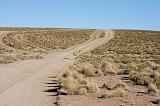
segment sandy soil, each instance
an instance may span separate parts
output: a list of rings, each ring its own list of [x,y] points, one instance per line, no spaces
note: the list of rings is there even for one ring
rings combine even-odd
[[[99,37],[102,31],[103,30],[96,30],[94,34],[92,35],[91,39],[81,44],[72,47],[65,50],[60,50],[56,52],[50,53],[44,56],[44,59],[33,60],[29,60],[21,61],[10,64],[0,64],[0,106],[53,106],[57,98],[54,93],[57,89],[55,89],[57,85],[56,81],[55,76],[65,71],[68,66],[74,62],[74,54],[78,55],[78,54],[86,52],[99,46],[107,42],[114,37],[114,33],[110,30],[105,31],[106,35],[103,39]]]

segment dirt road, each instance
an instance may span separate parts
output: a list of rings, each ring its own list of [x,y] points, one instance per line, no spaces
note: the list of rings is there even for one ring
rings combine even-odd
[[[33,60],[29,60],[21,61],[10,64],[4,65],[0,64],[0,106],[54,106],[54,102],[56,101],[56,96],[54,96],[54,89],[56,86],[56,84],[54,76],[55,76],[65,71],[68,66],[74,62],[74,55],[78,55],[78,54],[86,52],[95,48],[107,42],[114,37],[114,33],[110,30],[105,30],[105,37],[100,38],[100,33],[101,35],[102,30],[96,30],[94,34],[91,38],[91,39],[81,44],[72,47],[65,50],[63,50],[52,53],[47,54],[44,58],[44,59]]]

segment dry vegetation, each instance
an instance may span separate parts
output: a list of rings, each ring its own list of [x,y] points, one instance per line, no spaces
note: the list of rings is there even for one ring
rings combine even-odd
[[[71,31],[58,29],[52,29],[48,30],[36,30],[22,31],[18,31],[10,33],[5,37],[3,38],[3,42],[7,45],[17,49],[20,49],[28,51],[35,50],[35,49],[42,50],[42,49],[46,50],[61,49],[65,49],[72,46],[83,42],[89,39],[90,37],[90,36],[94,30],[75,30]]]
[[[24,55],[0,55],[0,64],[3,64],[12,63],[16,61],[22,60],[33,59],[41,59],[42,57],[38,55],[31,55],[33,56],[26,55],[28,56]]]
[[[86,95],[88,93],[95,93],[99,91],[99,88],[96,82],[90,82],[82,76],[83,75],[79,73],[77,69],[76,71],[76,68],[69,68],[71,69],[65,72],[65,73],[60,76],[59,75],[58,81],[63,90],[60,91],[65,91],[65,93],[67,93],[69,95]]]
[[[160,54],[160,36],[160,32],[154,31],[139,31],[133,30],[135,31],[129,30],[115,30],[115,39],[112,39],[108,44],[104,45],[99,48],[96,49],[91,52],[96,52],[99,54],[103,54],[108,51],[113,51],[119,54],[153,54],[157,55]]]
[[[8,49],[3,46],[4,45],[0,44],[0,54],[4,54],[13,52],[13,50]]]
[[[76,57],[76,61],[74,65],[76,65],[78,69],[78,72],[82,74],[85,77],[91,81],[93,76],[95,80],[100,78],[101,77],[106,76],[106,78],[109,76],[117,76],[117,78],[125,76],[130,83],[129,85],[142,86],[149,90],[144,94],[148,94],[156,96],[160,93],[158,91],[160,87],[160,32],[156,31],[149,31],[129,30],[114,30],[115,32],[115,38],[111,40],[107,43],[87,53],[81,54],[80,56]],[[127,83],[123,84],[113,84],[109,87],[110,83],[106,83],[104,84],[100,84],[103,86],[99,86],[101,92],[102,89],[103,93],[99,98],[121,97],[127,96],[129,92],[130,88]],[[124,80],[120,79],[118,79],[122,81]]]
[[[36,59],[41,57],[41,54],[49,52],[50,50],[61,49],[65,49],[67,48],[81,43],[84,42],[90,38],[90,35],[95,31],[93,30],[80,30],[72,29],[44,28],[9,28],[5,27],[7,28],[0,28],[0,31],[12,31],[7,36],[3,37],[1,42],[4,44],[0,44],[0,63],[9,63],[20,60],[31,59]]]

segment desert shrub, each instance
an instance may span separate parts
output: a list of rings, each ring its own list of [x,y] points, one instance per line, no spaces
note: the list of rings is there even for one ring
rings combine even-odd
[[[124,64],[132,63],[133,61],[134,60],[127,55],[124,54],[119,57],[120,61]]]
[[[152,79],[149,77],[147,75],[134,73],[135,74],[131,74],[129,77],[129,79],[135,83],[135,84],[140,85],[148,85],[151,81],[152,83]]]
[[[94,68],[94,66],[92,64],[88,63],[84,62],[86,63],[81,64],[80,69],[80,71],[78,71],[88,77],[94,77],[102,75],[102,72],[99,70]]]
[[[160,76],[158,72],[154,72],[151,74],[144,74],[138,73],[140,74],[136,73],[132,74],[129,76],[130,80],[134,82],[134,83],[138,85],[142,85],[149,86],[147,85],[151,83],[155,84],[159,89],[160,85]]]
[[[141,70],[149,67],[153,67],[153,63],[149,62],[151,61],[148,61],[141,63],[137,65],[138,69]]]
[[[68,77],[66,80],[66,82],[64,82],[68,85],[63,85],[63,87],[67,90],[67,94],[70,95],[74,95],[78,94],[78,90],[77,92],[79,85],[78,81],[77,81],[73,78],[72,77]]]
[[[153,78],[153,82],[159,89],[160,87],[160,76],[155,77]]]
[[[119,88],[123,88],[125,90],[129,90],[129,87],[125,84],[121,82],[116,83],[118,84],[104,84],[103,83],[102,88],[106,88],[108,90],[114,90]]]
[[[60,85],[63,89],[67,90],[67,94],[70,95],[86,95],[88,93],[96,93],[98,90],[98,85],[95,83],[90,82],[84,79],[78,72],[72,70],[70,71],[71,70],[67,71],[58,78],[58,81]]]
[[[129,88],[126,84],[122,83],[118,83],[114,86],[113,86],[112,90],[118,89],[119,88],[123,88],[125,90],[129,90]]]
[[[125,90],[121,88],[118,88],[110,92],[107,96],[110,97],[124,97],[126,95],[126,91]]]
[[[94,93],[99,92],[100,88],[99,90],[98,84],[94,81],[92,82],[88,85],[89,93]]]
[[[137,70],[137,67],[133,64],[120,64],[120,67],[118,67],[122,70],[118,73],[121,74],[125,74],[129,75],[130,74],[136,70]]]
[[[116,70],[115,64],[112,62],[106,61],[106,60],[102,62],[102,73],[103,71],[104,75],[111,74],[116,74],[117,73]]]
[[[157,62],[155,63],[160,64],[160,55],[153,55],[152,57],[154,62]]]
[[[122,88],[118,88],[116,89],[101,95],[99,98],[111,98],[118,97],[122,97],[126,96],[126,91]]]
[[[79,88],[78,91],[78,95],[86,95],[87,93],[87,89],[85,88]]]

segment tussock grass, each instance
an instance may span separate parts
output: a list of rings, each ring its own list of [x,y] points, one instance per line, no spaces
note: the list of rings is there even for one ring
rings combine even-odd
[[[78,94],[81,95],[87,95],[87,89],[85,88],[79,88],[78,90]]]
[[[141,74],[136,73],[132,74],[129,76],[130,80],[134,82],[135,84],[140,85],[148,85],[151,81],[152,83],[152,79],[146,75],[145,74]]]
[[[123,88],[125,90],[129,90],[129,88],[126,84],[122,83],[117,83],[112,89],[114,90],[119,88]]]
[[[94,93],[99,92],[100,88],[99,90],[98,84],[94,81],[92,82],[88,85],[89,89],[89,93]]]
[[[98,72],[100,72],[104,74],[104,75],[115,74],[113,75],[120,74],[128,74],[125,76],[129,76],[129,79],[138,85],[149,86],[151,82],[152,83],[159,88],[160,84],[160,79],[159,75],[160,69],[159,65],[160,45],[160,41],[157,39],[160,39],[160,35],[159,37],[160,32],[158,31],[149,31],[129,30],[115,30],[115,38],[111,40],[107,43],[95,49],[90,51],[89,53],[83,54],[77,57],[78,61],[77,64],[88,63],[92,65],[90,69],[91,76],[96,76],[95,73],[94,69],[102,70]],[[125,86],[126,85],[121,84],[117,84],[117,85],[112,86],[111,85],[110,90],[115,91],[116,93],[113,92],[113,96],[114,95],[119,94],[115,90],[119,89],[125,90],[130,89]]]
[[[128,91],[129,89],[129,87],[125,84],[121,82],[120,82],[116,84],[104,84],[103,83],[102,88],[106,88],[108,90],[114,90],[118,88],[123,88],[123,89]]]
[[[125,90],[121,88],[118,88],[112,91],[108,94],[107,93],[107,97],[124,97],[126,95],[126,91]]]
[[[155,84],[159,89],[160,87],[160,76],[159,72],[154,72],[150,74],[145,73],[147,74],[144,73],[146,72],[142,73],[134,73],[129,76],[130,80],[134,82],[135,84],[140,85],[147,86],[151,83]]]
[[[102,70],[104,74],[104,75],[111,74],[117,74],[115,65],[114,64],[112,61],[104,60],[102,62]]]
[[[118,88],[109,92],[105,92],[107,93],[101,95],[99,98],[112,98],[119,97],[123,97],[127,95],[126,91],[122,88]]]
[[[84,79],[81,74],[80,75],[77,71],[73,70],[68,70],[70,71],[66,71],[63,75],[58,78],[58,82],[59,82],[61,87],[66,90],[67,90],[67,94],[70,95],[86,95],[88,93],[95,93],[99,91],[99,89],[98,85],[94,82],[89,82],[89,81]]]
[[[142,63],[141,63],[137,65],[138,69],[141,70],[142,70],[149,67],[153,67],[153,63],[149,62],[151,61],[147,61]]]
[[[78,71],[88,77],[94,77],[101,76],[104,74],[101,72],[102,71],[95,68],[94,67],[93,65],[87,62],[84,63],[80,65],[80,70]]]

